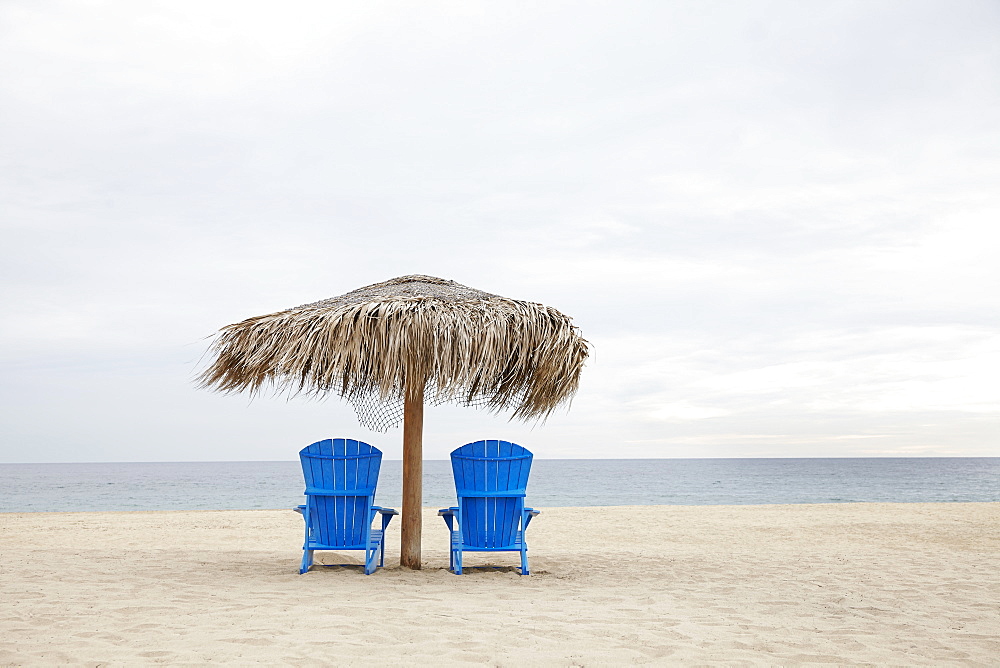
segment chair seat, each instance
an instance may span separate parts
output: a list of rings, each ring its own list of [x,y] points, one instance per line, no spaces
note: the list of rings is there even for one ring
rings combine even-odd
[[[516,551],[520,552],[522,548],[523,538],[523,531],[518,531],[514,542],[508,545],[489,547],[483,547],[471,546],[466,544],[462,544],[459,535],[459,531],[451,531],[451,539],[452,549],[460,549],[463,551]]]
[[[381,542],[383,538],[383,531],[372,529],[370,541],[368,545],[362,543],[351,545],[329,545],[311,541],[308,542],[305,549],[337,551],[338,550],[363,550],[376,548]]]

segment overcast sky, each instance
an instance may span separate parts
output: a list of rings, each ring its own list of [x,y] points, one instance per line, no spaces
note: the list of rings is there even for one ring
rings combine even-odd
[[[820,2],[171,2],[2,0],[0,10],[0,176],[2,187],[1,461],[289,460],[309,442],[333,436],[362,437],[398,460],[402,430],[368,433],[344,402],[217,395],[193,387],[210,334],[227,324],[413,272],[434,275],[511,297],[543,302],[573,316],[594,349],[573,407],[535,428],[471,409],[429,408],[425,417],[425,455],[436,459],[469,440],[500,437],[520,442],[541,457],[1000,456],[1000,4],[994,1]]]

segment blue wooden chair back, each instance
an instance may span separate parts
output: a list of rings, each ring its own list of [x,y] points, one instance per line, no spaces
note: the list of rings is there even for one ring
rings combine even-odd
[[[372,509],[381,462],[382,452],[369,444],[351,439],[327,439],[310,445],[299,452],[305,480],[311,532],[316,543],[332,546],[352,546],[365,545],[374,513]]]
[[[460,510],[461,526],[464,544],[473,547],[492,548],[512,545],[515,541],[524,505],[524,500],[533,454],[520,445],[498,440],[485,440],[467,444],[450,453]]]

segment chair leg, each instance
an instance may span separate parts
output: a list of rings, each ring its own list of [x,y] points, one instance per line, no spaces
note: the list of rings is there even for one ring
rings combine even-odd
[[[461,548],[458,548],[454,553],[454,573],[458,575],[462,575],[462,560],[463,554]]]
[[[305,549],[303,551],[303,556],[300,569],[300,574],[306,573],[310,568],[313,562],[313,550]]]
[[[520,537],[521,539],[521,575],[529,575],[526,543],[525,538],[523,530]]]

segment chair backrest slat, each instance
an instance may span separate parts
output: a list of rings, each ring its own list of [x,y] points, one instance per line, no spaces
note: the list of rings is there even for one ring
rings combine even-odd
[[[457,495],[461,511],[463,542],[470,546],[490,548],[514,544],[519,526],[533,454],[522,446],[501,440],[484,440],[467,444],[453,451],[451,457]]]
[[[363,544],[366,531],[371,522],[370,509],[374,501],[382,455],[381,451],[369,444],[352,439],[325,439],[303,448],[299,453],[307,490],[307,502],[309,506],[310,528],[317,543],[333,546],[349,546]]]

